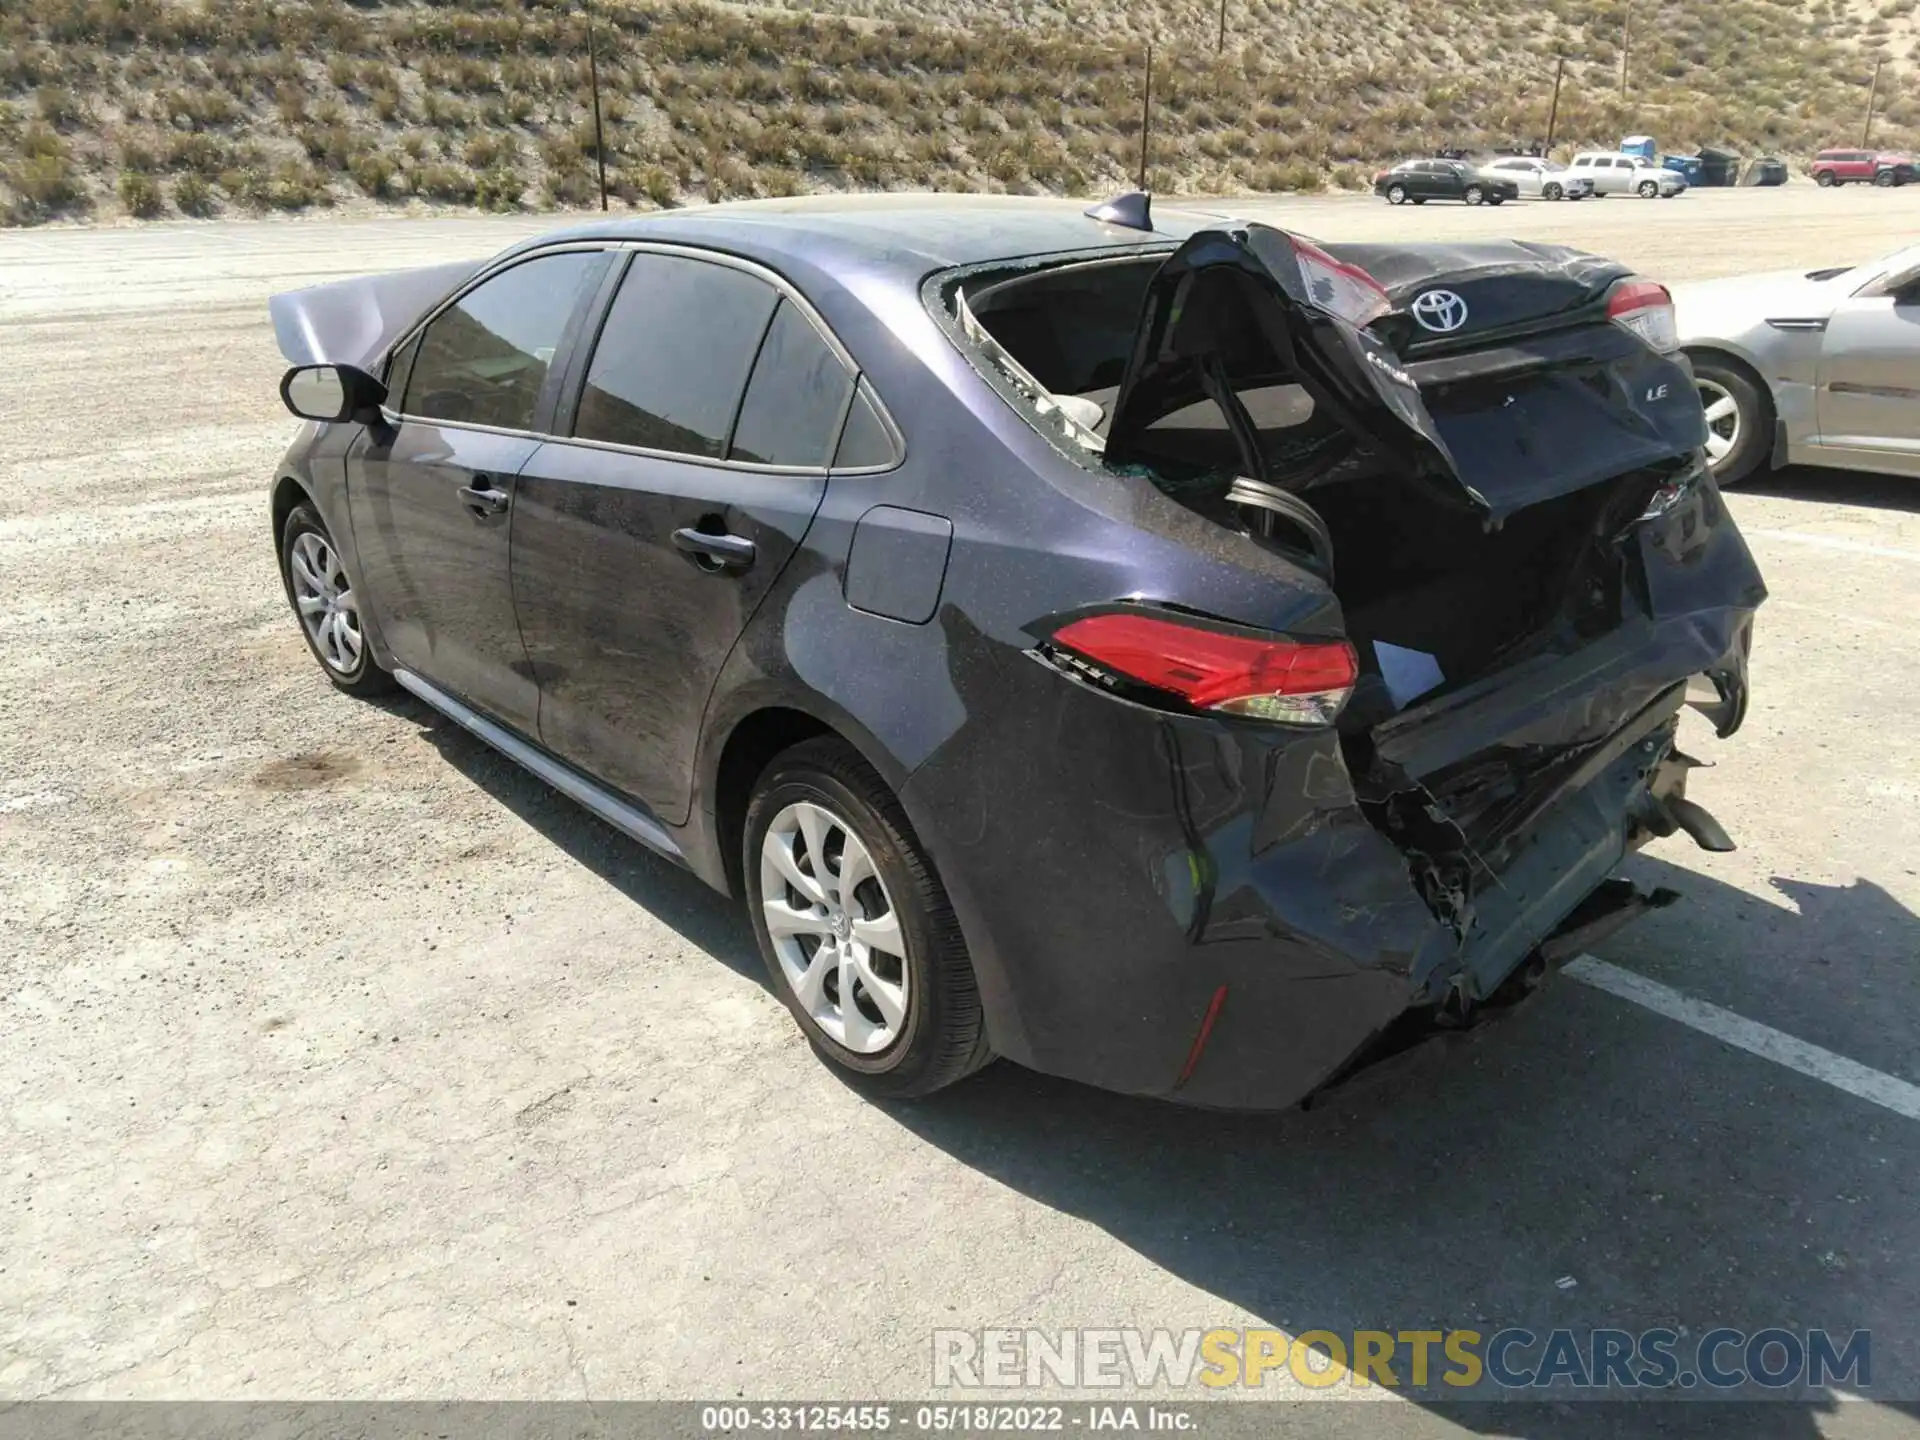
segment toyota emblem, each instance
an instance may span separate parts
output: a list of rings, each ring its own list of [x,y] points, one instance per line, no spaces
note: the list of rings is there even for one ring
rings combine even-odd
[[[1436,333],[1450,333],[1458,330],[1467,322],[1468,310],[1465,300],[1457,294],[1447,290],[1430,290],[1417,297],[1411,308],[1413,317],[1423,328]]]

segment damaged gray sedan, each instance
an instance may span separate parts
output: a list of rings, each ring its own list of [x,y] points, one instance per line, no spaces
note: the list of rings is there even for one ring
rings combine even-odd
[[[1714,850],[1731,842],[1688,792],[1678,724],[1689,699],[1727,736],[1745,713],[1751,623],[1766,591],[1704,463],[1705,424],[1662,288],[1595,256],[1523,244],[1338,248],[1226,217],[995,198],[882,196],[759,203],[580,225],[473,266],[328,286],[274,300],[289,407],[309,420],[276,474],[272,522],[290,602],[326,677],[353,695],[398,683],[644,844],[745,903],[774,987],[822,1058],[875,1095],[920,1096],[999,1057],[1112,1089],[1225,1108],[1289,1105],[1422,1038],[1501,1011],[1552,965],[1663,900],[1613,877],[1631,848],[1681,831]]]

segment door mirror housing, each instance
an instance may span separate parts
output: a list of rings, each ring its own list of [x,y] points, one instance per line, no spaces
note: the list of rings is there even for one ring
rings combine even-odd
[[[302,419],[332,423],[351,421],[366,424],[376,423],[380,418],[380,408],[387,398],[386,386],[375,377],[353,366],[300,365],[288,370],[281,382],[280,392],[283,402],[291,413]]]
[[[1899,304],[1910,304],[1920,301],[1920,262],[1891,273],[1878,284],[1875,293],[1891,296]]]

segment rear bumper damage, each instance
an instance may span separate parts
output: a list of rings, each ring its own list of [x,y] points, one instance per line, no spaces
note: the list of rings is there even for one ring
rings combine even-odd
[[[1745,713],[1751,626],[1765,587],[1710,484],[1667,513],[1642,521],[1631,619],[1573,654],[1531,663],[1379,728],[1371,757],[1339,734],[1231,724],[1123,703],[1030,658],[995,674],[996,698],[910,778],[902,797],[939,863],[969,942],[996,1051],[1021,1064],[1107,1088],[1214,1108],[1277,1109],[1296,1104],[1431,1035],[1456,1032],[1503,1011],[1549,969],[1673,897],[1643,894],[1612,875],[1631,849],[1682,831],[1715,849],[1727,840],[1686,789],[1693,764],[1675,744],[1688,704],[1729,735]],[[1445,783],[1508,752],[1521,758],[1518,786],[1445,791]]]

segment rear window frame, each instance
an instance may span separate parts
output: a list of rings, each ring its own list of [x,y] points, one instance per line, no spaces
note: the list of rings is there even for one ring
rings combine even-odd
[[[921,300],[930,317],[968,365],[1039,439],[1089,474],[1112,476],[1101,452],[1087,450],[1022,395],[1018,387],[965,332],[952,298],[961,291],[1081,266],[1157,261],[1162,264],[1178,250],[1185,237],[1167,237],[1163,239],[1089,248],[1085,250],[1009,257],[936,271],[922,281]]]

